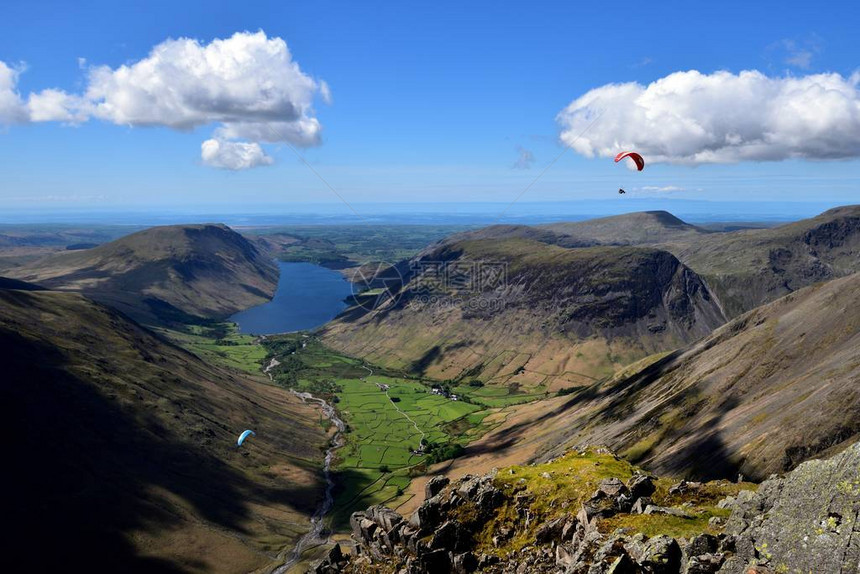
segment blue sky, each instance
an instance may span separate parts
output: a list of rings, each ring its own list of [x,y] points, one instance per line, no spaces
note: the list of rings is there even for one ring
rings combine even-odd
[[[283,39],[304,74],[331,87],[330,103],[317,91],[309,113],[322,127],[319,145],[295,146],[320,175],[352,204],[387,202],[510,202],[563,150],[559,135],[579,127],[575,117],[567,127],[556,118],[572,101],[603,85],[636,82],[644,86],[678,72],[759,71],[768,82],[835,72],[849,85],[860,64],[859,8],[852,2],[832,3],[827,8],[807,2],[642,3],[608,8],[606,3],[560,2],[503,6],[497,2],[378,3],[374,2],[281,2],[149,2],[140,4],[109,2],[5,2],[0,20],[0,60],[18,71],[15,91],[23,98],[49,88],[82,95],[88,84],[88,70],[95,66],[117,67],[145,59],[153,48],[171,38],[194,38],[204,45],[245,30]],[[162,208],[208,206],[241,210],[262,206],[338,202],[336,196],[282,143],[260,142],[270,165],[243,170],[214,169],[201,160],[201,142],[214,137],[219,122],[203,123],[186,132],[159,125],[146,127],[92,117],[75,126],[64,122],[13,122],[0,129],[0,209]],[[860,145],[835,160],[798,144],[787,150],[783,162],[729,154],[727,162],[690,160],[697,149],[668,153],[637,174],[605,157],[584,157],[583,150],[571,149],[523,196],[523,201],[572,201],[610,196],[622,185],[636,196],[731,201],[803,201],[855,203],[860,189]],[[604,142],[641,135],[647,148],[651,132],[614,134],[600,119],[593,129],[594,151]],[[716,111],[691,111],[710,115],[707,121],[722,121]]]

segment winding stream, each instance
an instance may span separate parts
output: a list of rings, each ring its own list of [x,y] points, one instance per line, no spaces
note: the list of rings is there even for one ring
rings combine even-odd
[[[298,397],[304,402],[315,402],[319,405],[323,413],[335,426],[337,430],[330,442],[325,455],[323,471],[326,482],[325,498],[311,518],[311,529],[301,537],[289,555],[285,552],[279,559],[285,559],[284,563],[273,571],[273,574],[284,574],[293,566],[298,563],[304,550],[313,545],[324,544],[329,539],[321,537],[324,526],[323,518],[332,510],[334,502],[333,492],[335,484],[331,474],[331,468],[336,450],[344,444],[345,423],[338,416],[334,407],[321,398],[315,397],[307,392],[300,392],[290,389],[291,393]],[[271,362],[263,371],[273,380],[270,370],[280,363],[273,357]]]

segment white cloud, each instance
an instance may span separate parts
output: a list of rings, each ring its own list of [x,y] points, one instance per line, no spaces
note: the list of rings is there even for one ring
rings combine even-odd
[[[533,153],[529,150],[520,146],[517,146],[518,155],[517,159],[512,166],[515,169],[530,169],[535,160]]]
[[[294,61],[284,40],[267,37],[264,32],[236,34],[225,40],[216,39],[206,46],[193,39],[168,40],[154,47],[148,57],[132,64],[113,69],[104,66],[91,69],[86,98],[94,104],[93,115],[121,125],[159,125],[185,130],[212,123],[220,123],[235,132],[259,130],[270,124],[278,124],[292,128],[269,138],[303,145],[319,142],[319,130],[313,116],[312,104],[315,95],[321,91],[320,84],[304,73]]]
[[[28,97],[27,108],[29,121],[36,122],[55,121],[75,123],[79,123],[87,120],[87,103],[76,97],[59,90],[48,89],[38,93],[33,93]]]
[[[264,152],[259,144],[253,143],[229,141],[214,139],[210,139],[203,142],[201,146],[201,157],[204,164],[213,167],[237,171],[272,164],[274,160]]]
[[[93,118],[127,126],[162,126],[184,131],[211,124],[217,125],[214,138],[204,143],[204,147],[217,143],[216,158],[232,158],[203,162],[218,167],[266,165],[272,162],[256,142],[286,142],[300,146],[318,145],[321,141],[321,127],[312,106],[317,95],[326,103],[332,100],[328,85],[305,74],[293,59],[285,41],[278,37],[270,38],[261,31],[255,33],[243,32],[205,44],[189,38],[170,39],[155,46],[146,58],[113,69],[107,66],[89,66],[87,86],[83,94],[76,95],[57,90],[47,90],[29,95],[25,104],[16,90],[18,72],[0,62],[0,123],[58,121],[78,123]],[[79,58],[79,66],[87,66],[87,61]],[[227,140],[251,140],[252,144]]]
[[[661,162],[692,164],[750,161],[778,161],[791,158],[832,159],[860,157],[860,72],[847,78],[835,73],[773,78],[756,71],[745,71],[738,74],[718,72],[709,75],[694,71],[673,73],[646,86],[637,83],[609,84],[593,89],[575,100],[558,114],[562,142],[587,157],[612,157],[621,150],[632,149],[643,153],[648,163]],[[600,116],[587,132],[580,135],[602,111]]]
[[[668,193],[684,191],[685,188],[669,185],[671,186],[644,186],[636,189],[640,189],[643,191],[655,192]]]
[[[17,90],[17,86],[19,71],[10,67],[2,61],[0,61],[0,124],[8,124],[23,123],[28,120],[28,116],[26,108]]]

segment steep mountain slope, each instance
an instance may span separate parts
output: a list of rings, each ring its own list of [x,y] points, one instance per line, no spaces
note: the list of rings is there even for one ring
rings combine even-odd
[[[528,239],[447,241],[403,267],[408,279],[397,299],[366,314],[348,312],[326,327],[323,337],[330,346],[390,367],[409,369],[442,379],[464,376],[503,385],[551,390],[595,380],[644,355],[675,348],[705,335],[724,321],[720,308],[698,277],[666,251],[628,247],[607,247],[567,249]]]
[[[277,282],[277,266],[248,240],[224,225],[186,225],[154,227],[91,249],[57,254],[9,271],[12,276],[58,290],[78,291],[144,321],[167,321],[200,318],[222,318],[242,309],[265,302],[273,295]]]
[[[325,436],[319,425],[319,415],[290,394],[263,381],[220,369],[162,340],[121,315],[78,294],[34,290],[0,289],[0,344],[3,374],[0,380],[0,419],[7,442],[3,472],[6,561],[37,572],[83,569],[89,572],[246,572],[269,563],[307,528],[307,519],[325,488],[318,473]],[[247,427],[258,432],[240,451],[236,447],[236,437]]]
[[[734,316],[816,282],[843,276],[860,271],[860,205],[832,209],[816,217],[773,228],[709,234],[693,239],[671,240],[664,246],[705,279],[718,295],[728,314]]]
[[[651,470],[668,474],[734,478],[738,472],[757,479],[792,468],[804,460],[839,449],[860,437],[860,315],[855,312],[860,304],[860,273],[796,292],[741,316],[683,351],[652,357],[606,381],[583,387],[570,395],[518,408],[499,428],[467,448],[467,456],[448,469],[452,474],[485,470],[506,463],[551,458],[572,445],[583,443],[604,443]]]
[[[631,245],[650,246],[668,251],[703,278],[719,299],[730,318],[816,282],[843,276],[860,270],[860,206],[844,206],[827,211],[816,217],[772,228],[725,231],[712,231],[691,225],[664,211],[641,212],[571,223],[556,223],[534,227],[524,226],[493,226],[451,238],[452,243],[463,239],[501,239],[520,237],[571,248],[599,245]]]

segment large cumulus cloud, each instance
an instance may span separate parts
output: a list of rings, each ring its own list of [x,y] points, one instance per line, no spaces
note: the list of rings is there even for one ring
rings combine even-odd
[[[280,38],[269,38],[263,31],[255,33],[244,32],[206,44],[190,38],[170,39],[154,47],[146,58],[118,67],[98,66],[89,68],[86,88],[82,94],[71,94],[58,90],[46,90],[30,95],[25,102],[15,89],[19,73],[0,61],[0,123],[51,121],[78,123],[94,118],[125,126],[161,126],[184,131],[207,125],[217,125],[214,136],[201,147],[205,164],[241,169],[272,163],[257,142],[285,142],[301,146],[320,144],[321,126],[315,115],[313,104],[317,94],[326,102],[331,98],[328,86],[304,73],[293,59],[286,42]]]
[[[721,72],[703,74],[697,71],[675,72],[646,86],[636,83],[609,84],[591,90],[575,100],[558,114],[562,142],[585,156],[613,157],[619,150],[634,149],[647,156],[649,162],[665,162],[687,164],[774,161],[796,158],[819,160],[860,157],[860,72],[847,77],[835,73],[771,78],[755,70],[738,73]]]

